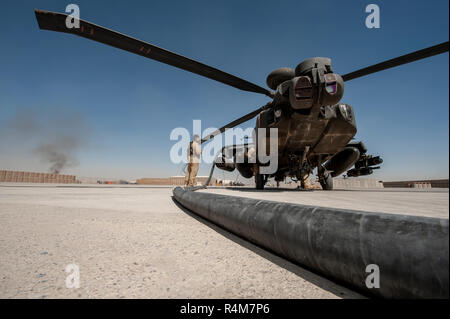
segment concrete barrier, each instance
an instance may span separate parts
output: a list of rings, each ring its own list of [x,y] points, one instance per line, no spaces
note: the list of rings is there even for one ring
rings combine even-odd
[[[367,189],[384,188],[382,182],[376,179],[356,177],[357,178],[350,177],[348,178],[333,178],[333,188],[336,189],[358,189],[360,188]]]
[[[346,283],[363,292],[387,298],[449,298],[449,220],[445,219],[357,211],[300,205],[190,191],[177,186],[173,191],[174,198],[182,205],[193,212],[246,239],[270,250],[290,260],[336,280]],[[367,288],[365,279],[373,277],[374,273],[366,272],[368,266],[375,264],[379,270],[379,288]]]

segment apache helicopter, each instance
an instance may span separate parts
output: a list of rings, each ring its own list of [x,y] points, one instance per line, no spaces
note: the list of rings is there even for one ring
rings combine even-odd
[[[303,61],[295,68],[280,68],[273,71],[268,75],[266,82],[271,91],[250,82],[212,67],[147,43],[79,19],[79,28],[70,28],[65,25],[68,15],[54,12],[34,10],[40,29],[69,33],[116,47],[220,82],[242,90],[266,95],[272,100],[256,110],[229,123],[201,140],[202,144],[225,131],[256,117],[256,133],[258,128],[278,128],[278,167],[275,173],[266,175],[260,173],[261,164],[257,157],[255,163],[248,161],[249,151],[255,145],[247,144],[226,146],[222,150],[222,160],[215,162],[216,167],[228,171],[238,170],[241,175],[246,178],[255,177],[256,189],[263,189],[268,178],[274,177],[277,182],[289,177],[301,181],[303,187],[305,179],[316,169],[322,189],[329,190],[333,188],[332,178],[346,172],[347,176],[354,177],[372,174],[374,169],[378,169],[382,161],[381,157],[369,155],[363,142],[352,142],[357,130],[353,107],[340,101],[344,92],[344,82],[384,70],[449,51],[449,41],[342,75],[334,73],[329,58],[313,58]],[[242,163],[235,160],[237,152],[247,158]]]

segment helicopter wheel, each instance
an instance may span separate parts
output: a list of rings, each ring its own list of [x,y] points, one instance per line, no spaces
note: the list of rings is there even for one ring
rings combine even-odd
[[[261,190],[265,188],[264,187],[266,181],[264,175],[260,174],[257,173],[255,176],[255,180],[256,188],[257,190]]]
[[[319,180],[323,190],[332,190],[333,188],[333,179],[330,173],[324,173],[324,175],[319,178]]]

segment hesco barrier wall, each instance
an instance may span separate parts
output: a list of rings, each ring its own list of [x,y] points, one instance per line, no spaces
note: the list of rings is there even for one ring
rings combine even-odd
[[[11,182],[34,183],[80,183],[76,180],[76,176],[72,175],[53,174],[47,173],[26,172],[20,171],[16,171],[0,170],[0,182]]]
[[[447,179],[440,179],[438,180],[424,180],[402,181],[397,181],[383,182],[384,187],[387,188],[430,188],[428,187],[435,188],[449,188],[449,180]]]
[[[383,183],[375,179],[363,178],[358,177],[354,178],[350,177],[351,178],[333,178],[333,188],[338,189],[346,189],[359,188],[368,189],[383,188]]]
[[[171,176],[173,177],[163,178],[143,178],[137,179],[136,183],[142,185],[176,185],[181,186],[185,185],[185,177],[183,176]],[[205,184],[208,179],[208,176],[197,176],[196,178],[196,182],[198,183]],[[212,177],[210,184],[208,185],[215,185],[217,179],[213,178]]]
[[[449,220],[445,219],[368,212],[309,206],[190,191],[177,186],[173,191],[175,200],[191,211],[240,236],[272,251],[290,260],[336,280],[357,288],[361,291],[387,298],[449,298]],[[369,275],[375,274],[366,272],[367,268],[375,265],[379,270],[379,288],[369,288],[365,285]],[[373,268],[368,269],[373,273]]]

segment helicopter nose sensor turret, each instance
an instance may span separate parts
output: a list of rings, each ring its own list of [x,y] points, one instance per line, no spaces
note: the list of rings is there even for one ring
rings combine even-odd
[[[275,104],[288,104],[294,109],[298,110],[311,108],[315,106],[332,105],[338,103],[342,98],[344,91],[344,81],[340,75],[333,73],[331,65],[331,59],[327,58],[318,57],[304,60],[295,69],[289,68],[280,68],[273,71],[267,76],[267,83],[270,88],[276,90],[275,97]]]
[[[338,103],[342,97],[344,92],[344,81],[340,75],[333,73],[331,65],[331,59],[327,58],[318,57],[314,58],[308,59],[298,65],[295,70],[295,76],[291,81],[289,98],[291,106],[295,109],[300,109],[309,108],[318,105],[330,105]]]

